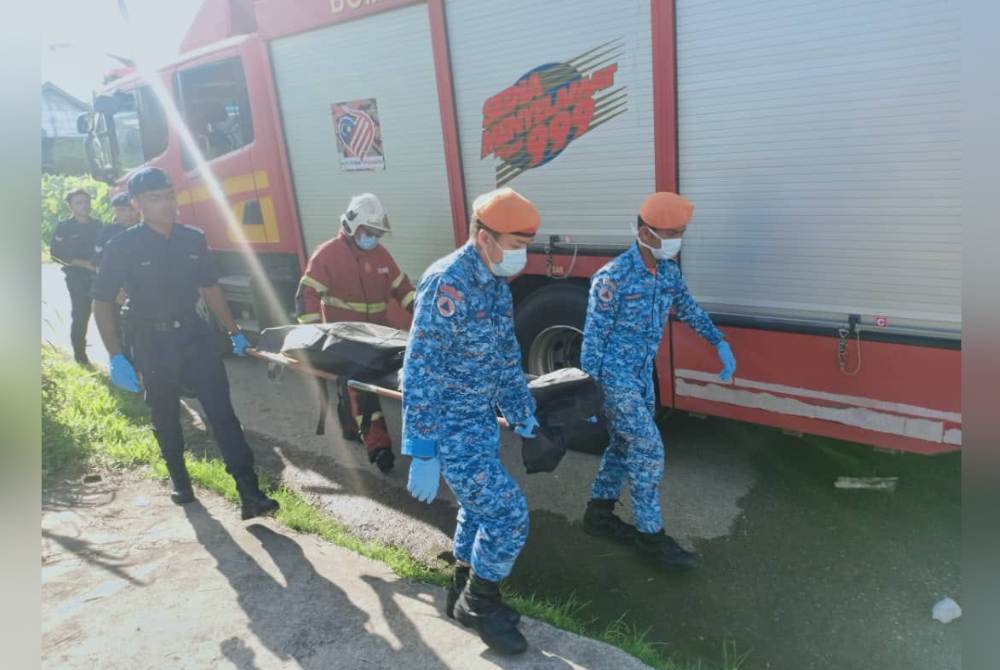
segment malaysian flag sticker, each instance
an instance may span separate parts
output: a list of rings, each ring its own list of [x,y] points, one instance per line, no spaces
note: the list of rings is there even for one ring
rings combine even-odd
[[[385,170],[385,160],[376,100],[371,98],[331,104],[331,109],[335,133],[342,169],[346,171]]]

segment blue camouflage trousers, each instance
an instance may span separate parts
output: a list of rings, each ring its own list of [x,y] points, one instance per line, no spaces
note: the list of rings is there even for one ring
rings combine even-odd
[[[605,500],[618,499],[626,478],[630,481],[630,492],[636,528],[642,533],[657,533],[663,528],[659,495],[659,487],[664,471],[664,453],[663,442],[655,423],[653,406],[645,401],[641,392],[606,389],[605,410],[609,425],[610,443],[604,454],[599,470],[592,487],[592,498]]]
[[[458,433],[440,441],[438,445],[443,477],[459,503],[452,553],[457,560],[470,564],[475,574],[484,579],[497,582],[508,576],[527,539],[529,528],[528,510],[525,498],[518,485],[502,466],[499,457],[499,428],[492,412],[482,417],[468,421]]]

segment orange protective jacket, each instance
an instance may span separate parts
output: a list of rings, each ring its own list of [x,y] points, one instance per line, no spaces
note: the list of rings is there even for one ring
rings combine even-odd
[[[299,323],[362,321],[391,326],[390,300],[395,300],[404,310],[411,311],[416,292],[408,277],[399,268],[387,249],[380,244],[371,251],[360,250],[343,232],[338,236],[320,245],[311,256],[304,275],[300,281],[296,297],[298,319]]]

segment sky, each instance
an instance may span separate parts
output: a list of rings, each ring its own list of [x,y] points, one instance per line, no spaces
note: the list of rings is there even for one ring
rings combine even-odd
[[[93,89],[99,87],[106,72],[121,65],[105,54],[109,53],[147,62],[154,68],[171,60],[178,52],[178,47],[203,0],[124,0],[131,23],[126,23],[119,10],[119,0],[41,0],[42,16],[42,81],[50,81],[89,104]]]

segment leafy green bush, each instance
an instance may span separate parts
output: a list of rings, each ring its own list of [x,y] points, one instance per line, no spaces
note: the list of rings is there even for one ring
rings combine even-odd
[[[41,240],[43,248],[48,249],[52,233],[59,220],[67,218],[71,215],[64,199],[66,193],[77,188],[85,189],[92,196],[92,217],[104,223],[109,223],[111,219],[109,188],[107,184],[93,179],[89,176],[82,176],[55,174],[43,174],[41,178]]]

